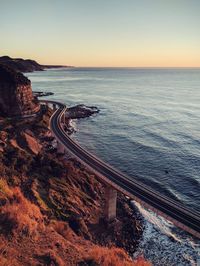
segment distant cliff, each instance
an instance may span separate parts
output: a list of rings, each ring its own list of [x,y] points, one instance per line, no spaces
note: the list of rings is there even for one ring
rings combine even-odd
[[[4,56],[0,57],[0,64],[2,64],[13,69],[18,72],[26,72],[41,71],[47,68],[56,68],[65,67],[69,67],[71,66],[53,65],[42,65],[33,60],[27,59],[16,58],[12,58],[8,56]]]
[[[23,74],[16,71],[4,65],[0,65],[0,116],[3,117],[19,116],[24,115],[29,115],[38,112],[40,108],[40,106],[36,98],[32,93],[31,83],[29,79],[24,76]]]

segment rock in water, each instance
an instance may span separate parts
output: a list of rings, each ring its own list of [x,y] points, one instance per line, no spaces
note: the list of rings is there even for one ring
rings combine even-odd
[[[69,108],[68,109],[66,113],[66,117],[71,119],[75,119],[88,117],[94,114],[99,112],[99,109],[97,107],[93,106],[87,106],[83,104],[80,104]]]
[[[31,83],[29,79],[25,77],[22,73],[17,72],[14,70],[6,66],[0,64],[0,116],[7,117],[19,116],[26,115],[30,115],[39,111],[40,107],[39,103],[36,97],[33,96],[32,92]]]

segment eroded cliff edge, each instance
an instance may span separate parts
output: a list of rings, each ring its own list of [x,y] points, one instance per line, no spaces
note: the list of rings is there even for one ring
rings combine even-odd
[[[11,68],[0,64],[0,117],[5,117],[22,116],[29,115],[37,113],[40,109],[40,105],[36,97],[33,95],[30,80],[21,73],[17,72]]]

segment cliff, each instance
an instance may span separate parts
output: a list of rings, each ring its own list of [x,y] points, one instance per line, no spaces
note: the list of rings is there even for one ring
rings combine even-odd
[[[8,56],[3,56],[1,57],[0,58],[0,64],[4,64],[4,65],[13,69],[18,72],[26,72],[41,71],[47,68],[55,68],[66,67],[70,67],[70,66],[52,65],[42,65],[33,60],[28,59],[16,58],[12,58]]]
[[[19,116],[26,115],[30,115],[35,113],[39,111],[40,107],[38,103],[36,98],[33,96],[31,86],[30,80],[29,80],[22,74],[4,65],[0,65],[0,116],[5,117]]]

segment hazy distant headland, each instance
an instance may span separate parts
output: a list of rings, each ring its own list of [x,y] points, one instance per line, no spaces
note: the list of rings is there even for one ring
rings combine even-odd
[[[35,61],[30,59],[14,58],[12,58],[8,56],[1,56],[0,59],[0,64],[6,65],[6,66],[11,68],[18,72],[25,72],[42,71],[46,69],[53,68],[67,68],[72,67],[74,66],[56,65],[42,65]]]

